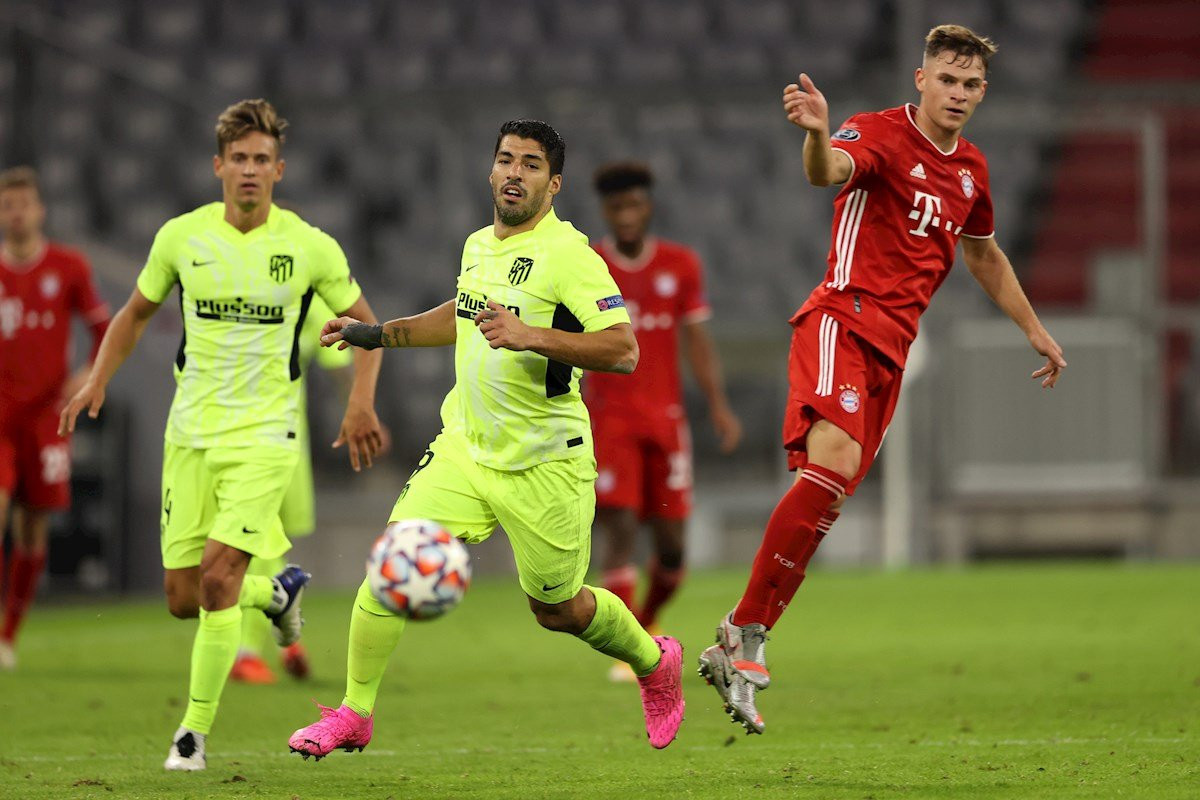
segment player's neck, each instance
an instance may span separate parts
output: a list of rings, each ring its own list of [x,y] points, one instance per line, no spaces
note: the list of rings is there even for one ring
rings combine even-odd
[[[266,223],[270,212],[271,204],[269,198],[267,201],[254,206],[248,209],[243,209],[226,199],[224,217],[227,223],[244,234],[249,232]]]
[[[913,117],[918,128],[942,153],[950,153],[954,151],[961,133],[959,130],[951,131],[937,125],[921,106],[917,105]]]
[[[615,249],[624,257],[632,261],[638,259],[645,250],[646,244],[646,240],[644,237],[633,241],[625,241],[615,240]]]
[[[502,222],[498,213],[494,213],[494,220],[493,229],[494,235],[498,240],[503,240],[513,236],[531,231],[549,214],[552,208],[552,204],[548,204],[532,217],[514,226],[509,226]]]
[[[40,233],[36,233],[22,239],[6,238],[0,246],[0,252],[6,262],[16,265],[26,265],[39,259],[45,247],[45,239]]]

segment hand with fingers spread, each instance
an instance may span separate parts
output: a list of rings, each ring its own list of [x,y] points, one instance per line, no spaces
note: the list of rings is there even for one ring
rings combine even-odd
[[[354,472],[360,472],[363,466],[371,468],[375,457],[381,454],[384,448],[384,433],[380,422],[374,410],[369,404],[357,403],[352,400],[348,405],[338,436],[331,446],[336,449],[348,444],[350,462]]]
[[[829,111],[826,99],[806,73],[800,73],[799,84],[790,84],[784,89],[783,106],[789,121],[801,128],[812,133],[829,133]]]
[[[521,321],[513,311],[492,300],[488,300],[485,308],[476,314],[474,321],[492,349],[504,348],[515,351],[523,351],[533,348],[537,330]]]
[[[93,384],[89,379],[70,399],[61,412],[58,433],[61,437],[74,432],[76,420],[79,414],[86,408],[89,418],[96,419],[100,409],[104,403],[106,394],[104,386]]]
[[[1039,329],[1029,336],[1030,345],[1040,354],[1047,358],[1046,365],[1031,374],[1032,379],[1043,378],[1040,385],[1044,388],[1053,388],[1067,363],[1064,358],[1062,349],[1052,337],[1043,329]]]

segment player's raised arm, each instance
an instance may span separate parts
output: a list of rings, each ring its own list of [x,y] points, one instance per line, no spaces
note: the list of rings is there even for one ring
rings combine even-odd
[[[1066,365],[1062,349],[1044,328],[1021,287],[1010,262],[993,237],[985,238],[963,238],[962,240],[964,260],[970,272],[996,305],[1010,317],[1026,335],[1032,347],[1047,359],[1046,364],[1030,376],[1035,379],[1042,378],[1043,388],[1053,388]]]
[[[340,350],[351,346],[369,350],[381,347],[423,347],[452,345],[456,339],[455,316],[455,302],[451,300],[412,317],[400,318],[381,324],[369,324],[348,316],[328,321],[321,332],[321,345],[327,347],[337,345]]]
[[[60,416],[59,434],[63,435],[74,431],[76,418],[86,407],[89,417],[96,418],[105,399],[105,389],[110,379],[135,347],[151,317],[157,312],[161,304],[152,302],[143,295],[139,289],[135,288],[126,303],[114,317],[105,333],[90,372],[82,387],[67,403]]]
[[[807,132],[803,157],[806,176],[812,185],[820,187],[843,183],[850,178],[852,169],[848,158],[831,148],[828,104],[825,98],[806,73],[800,73],[799,84],[790,84],[784,89],[783,104],[788,120]]]
[[[515,313],[490,299],[486,308],[476,315],[475,322],[493,349],[503,348],[515,351],[529,350],[553,360],[591,371],[630,374],[636,367],[639,356],[637,341],[630,324],[620,323],[595,332],[571,332],[527,325]]]

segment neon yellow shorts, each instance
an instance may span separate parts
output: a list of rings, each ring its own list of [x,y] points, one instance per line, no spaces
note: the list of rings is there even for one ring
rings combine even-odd
[[[298,455],[294,449],[266,446],[197,449],[164,443],[161,526],[161,547],[164,566],[167,570],[199,566],[206,541],[210,538],[261,558],[275,558],[287,552],[291,545],[283,530],[279,515],[280,504],[294,474]]]
[[[431,444],[401,492],[389,518],[393,521],[418,518],[435,520],[468,544],[486,540],[499,524],[504,528],[515,556],[520,584],[528,596],[553,605],[571,599],[581,589],[590,559],[591,527],[595,510],[594,482],[596,475],[594,458],[584,457],[555,461],[516,471],[500,471],[473,463],[468,454],[465,441],[457,435],[443,431]]]

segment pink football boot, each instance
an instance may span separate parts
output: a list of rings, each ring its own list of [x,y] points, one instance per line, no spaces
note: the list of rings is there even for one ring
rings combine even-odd
[[[654,636],[654,640],[659,645],[662,655],[658,666],[652,673],[638,679],[646,722],[647,733],[652,746],[658,749],[666,748],[675,738],[684,716],[685,704],[681,684],[682,662],[682,647],[678,640],[669,636]]]
[[[313,755],[318,760],[339,748],[349,752],[356,750],[361,751],[370,742],[373,731],[373,715],[364,718],[344,704],[336,710],[317,703],[321,716],[320,720],[295,732],[289,740],[290,750],[301,754],[304,760]]]

